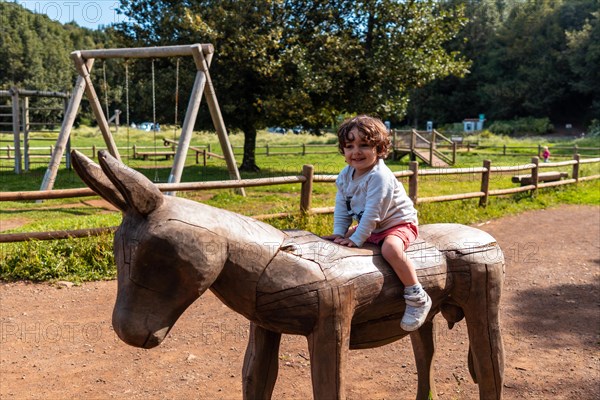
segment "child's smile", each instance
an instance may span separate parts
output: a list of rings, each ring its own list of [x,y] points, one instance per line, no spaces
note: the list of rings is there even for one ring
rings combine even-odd
[[[364,139],[358,130],[354,129],[347,136],[347,140],[344,149],[344,154],[345,160],[349,165],[355,169],[354,178],[357,178],[367,173],[374,167],[378,160],[376,147],[372,146],[366,141]]]

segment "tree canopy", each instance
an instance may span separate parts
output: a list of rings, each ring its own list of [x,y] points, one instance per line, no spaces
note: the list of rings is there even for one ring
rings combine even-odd
[[[518,117],[547,117],[556,122],[576,122],[585,123],[594,118],[600,118],[599,68],[600,62],[599,40],[600,30],[599,24],[600,6],[598,0],[579,0],[563,1],[559,0],[529,1],[486,0],[478,1],[456,0],[448,2],[454,5],[464,4],[469,21],[456,40],[449,45],[451,49],[459,51],[473,61],[470,73],[464,79],[448,78],[439,80],[413,93],[411,108],[408,116],[413,120],[433,120],[439,123],[455,122],[484,112],[488,119],[510,119]]]
[[[77,75],[68,54],[77,49],[211,43],[216,49],[210,71],[224,119],[230,130],[243,131],[246,139],[242,169],[257,170],[254,153],[256,130],[271,126],[293,127],[299,125],[318,134],[321,128],[336,124],[341,116],[367,112],[399,124],[422,126],[426,119],[437,124],[455,122],[484,113],[489,120],[522,117],[548,117],[554,122],[577,122],[584,124],[600,117],[600,5],[598,0],[376,0],[310,0],[302,1],[280,0],[156,0],[120,0],[120,10],[127,18],[125,22],[96,31],[51,21],[48,17],[32,13],[16,3],[0,2],[0,11],[5,22],[0,27],[0,84],[3,90],[14,85],[29,89],[69,91]],[[159,60],[97,61],[92,76],[110,110],[125,108],[125,81],[129,81],[131,120],[146,120],[155,107],[158,122],[174,122],[176,99],[183,104],[193,85],[195,66],[191,60]],[[197,127],[204,128],[211,122],[207,112],[201,112]],[[151,65],[156,68],[155,86],[151,84]],[[179,79],[179,98],[175,90],[175,79]],[[159,101],[152,105],[153,91]],[[179,77],[174,72],[181,61]]]
[[[130,20],[119,25],[122,33],[138,45],[159,45],[181,43],[211,43],[216,47],[211,73],[226,123],[232,128],[242,130],[245,135],[245,148],[242,169],[253,170],[257,168],[254,159],[256,130],[273,123],[317,129],[333,122],[338,115],[357,112],[374,113],[384,118],[399,118],[405,113],[409,90],[450,74],[463,75],[469,63],[456,52],[449,52],[442,46],[455,36],[464,22],[461,8],[442,7],[435,1],[364,1],[322,0],[301,2],[277,0],[243,1],[226,0],[180,1],[161,0],[150,3],[142,0],[121,0],[121,9]]]

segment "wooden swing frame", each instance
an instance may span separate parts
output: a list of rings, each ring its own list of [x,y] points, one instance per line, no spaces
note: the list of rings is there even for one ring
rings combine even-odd
[[[230,179],[235,180],[241,179],[230,143],[209,72],[209,68],[214,52],[213,44],[194,44],[190,45],[164,46],[144,48],[126,48],[83,50],[78,50],[71,53],[71,57],[79,74],[73,89],[72,93],[57,141],[47,170],[42,183],[40,190],[51,190],[54,184],[60,162],[65,150],[84,92],[87,96],[108,150],[111,155],[120,160],[120,155],[109,128],[109,124],[103,110],[90,76],[95,59],[124,58],[160,58],[192,56],[197,69],[196,77],[189,101],[168,183],[179,183],[183,170],[203,92],[204,93],[212,120],[215,127],[229,172]],[[240,194],[245,195],[242,187]]]

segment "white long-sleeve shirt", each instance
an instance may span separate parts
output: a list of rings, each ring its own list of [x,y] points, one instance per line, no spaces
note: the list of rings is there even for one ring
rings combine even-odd
[[[341,171],[336,180],[337,191],[334,215],[334,234],[344,236],[351,224],[353,219],[358,221],[358,227],[349,239],[358,246],[362,246],[371,233],[377,233],[403,223],[411,223],[418,224],[417,211],[402,185],[381,158],[370,171],[357,179],[353,179],[354,168],[347,166]]]

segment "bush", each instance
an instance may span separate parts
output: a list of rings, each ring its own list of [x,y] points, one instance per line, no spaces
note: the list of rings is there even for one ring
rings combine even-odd
[[[112,279],[116,278],[116,270],[113,252],[113,234],[105,234],[100,236],[87,238],[44,241],[29,241],[2,245],[2,261],[0,265],[0,278],[7,281],[26,280],[37,282],[48,281],[65,280],[76,282]]]
[[[595,119],[593,120],[592,120],[590,125],[588,129],[589,129],[588,137],[600,137],[600,120],[596,119]]]
[[[526,135],[530,134],[537,135],[541,135],[549,133],[553,131],[554,127],[550,122],[549,118],[538,118],[528,117],[526,118],[520,118],[510,121],[496,121],[492,123],[488,129],[496,135]]]

